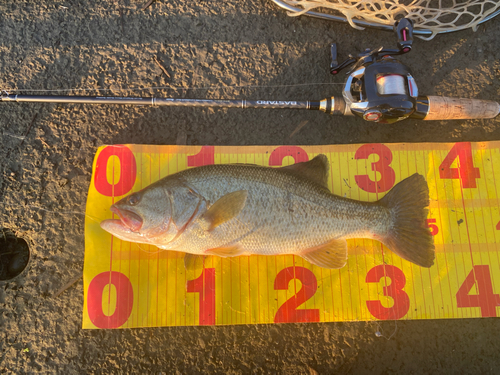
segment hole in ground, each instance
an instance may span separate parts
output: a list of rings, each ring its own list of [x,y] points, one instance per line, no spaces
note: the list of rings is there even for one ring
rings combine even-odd
[[[21,274],[28,264],[30,257],[30,250],[27,242],[22,238],[17,237],[13,232],[7,229],[0,229],[0,281],[10,280]]]

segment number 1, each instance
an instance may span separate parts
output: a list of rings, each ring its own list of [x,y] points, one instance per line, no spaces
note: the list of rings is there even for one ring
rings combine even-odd
[[[197,279],[187,281],[186,289],[188,293],[199,293],[199,325],[215,325],[215,268],[205,268],[201,274]]]

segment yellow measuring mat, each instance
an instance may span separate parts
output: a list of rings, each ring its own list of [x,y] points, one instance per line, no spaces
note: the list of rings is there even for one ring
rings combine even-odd
[[[479,143],[366,144],[360,145],[293,146],[168,146],[116,145],[100,147],[96,154],[86,208],[83,329],[135,327],[312,322],[495,317],[499,313],[500,298],[500,142]],[[287,255],[271,256],[207,257],[204,263],[185,269],[184,253],[161,250],[154,246],[121,241],[99,227],[102,220],[116,218],[109,207],[123,197],[140,190],[163,177],[189,168],[211,164],[242,163],[278,167],[310,160],[318,154],[326,154],[330,165],[328,185],[333,194],[363,201],[376,201],[384,196],[395,184],[417,172],[424,176],[429,186],[430,202],[427,222],[435,243],[436,259],[432,268],[422,268],[398,257],[377,241],[364,239],[348,240],[348,260],[346,266],[336,271],[313,266],[299,256]]]

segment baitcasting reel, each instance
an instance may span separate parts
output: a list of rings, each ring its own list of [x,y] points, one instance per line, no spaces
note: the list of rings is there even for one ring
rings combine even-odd
[[[381,47],[375,50],[366,49],[355,58],[351,55],[343,63],[337,64],[337,48],[335,42],[331,47],[332,62],[330,69],[331,74],[336,75],[342,70],[352,65],[343,91],[343,97],[351,113],[368,121],[384,123],[391,123],[400,121],[414,115],[417,107],[418,89],[410,69],[392,57],[410,52],[412,47],[413,39],[413,30],[412,23],[409,19],[403,18],[394,27],[398,40],[396,49],[385,49]]]
[[[343,98],[333,97],[322,101],[321,110],[335,115],[350,114],[360,117],[367,121],[383,123],[393,123],[409,118],[431,120],[486,118],[495,118],[500,112],[500,106],[497,102],[484,100],[440,97],[434,96],[419,96],[418,89],[410,68],[396,60],[393,56],[405,54],[411,51],[413,40],[413,25],[411,20],[404,18],[394,24],[394,30],[397,37],[397,49],[385,49],[381,47],[375,50],[367,49],[356,57],[349,55],[348,59],[338,65],[337,58],[337,47],[335,43],[331,45],[332,62],[330,68],[331,74],[335,75],[347,67],[351,67],[342,94]]]

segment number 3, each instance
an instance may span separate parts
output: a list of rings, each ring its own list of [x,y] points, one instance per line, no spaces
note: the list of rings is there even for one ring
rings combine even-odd
[[[406,283],[406,279],[402,270],[392,265],[379,265],[371,269],[370,269],[366,277],[366,283],[378,283],[382,277],[387,277],[391,279],[391,284],[383,287],[383,295],[393,298],[394,304],[391,308],[384,307],[379,300],[370,300],[366,301],[367,307],[371,314],[377,318],[382,320],[399,319],[403,317],[408,313],[410,304],[409,297],[403,289]]]
[[[394,186],[395,180],[395,173],[390,164],[392,162],[393,156],[391,150],[386,146],[382,144],[365,144],[358,149],[355,154],[355,159],[367,159],[371,154],[375,154],[379,156],[379,160],[371,164],[372,171],[380,173],[381,177],[380,181],[372,181],[368,175],[355,175],[355,180],[358,186],[363,190],[372,193],[381,192],[385,192],[389,190]]]

